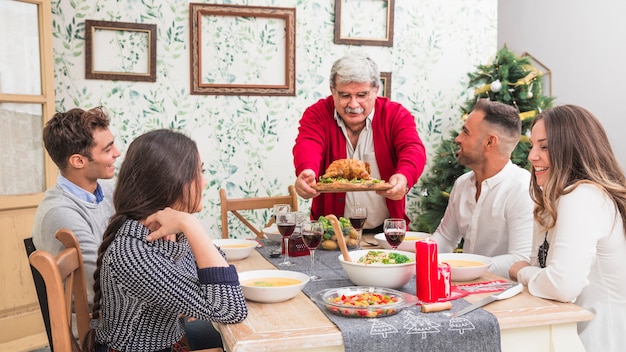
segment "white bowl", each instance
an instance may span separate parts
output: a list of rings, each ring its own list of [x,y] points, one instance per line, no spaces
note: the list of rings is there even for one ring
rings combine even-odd
[[[271,226],[263,229],[263,232],[266,238],[274,242],[282,243],[283,239],[282,236],[278,230],[276,224],[272,224]]]
[[[254,240],[240,239],[214,239],[213,242],[216,246],[220,247],[221,250],[225,252],[228,261],[234,261],[244,259],[248,257],[256,247],[258,243]]]
[[[358,259],[366,255],[371,250],[358,250],[349,252],[352,262],[348,262],[344,261],[343,256],[339,254],[339,260],[350,281],[357,286],[371,286],[396,289],[402,287],[412,279],[415,274],[415,253],[403,251],[383,250],[375,250],[387,253],[393,252],[402,254],[410,258],[411,262],[399,264],[367,264],[357,263]]]
[[[296,296],[309,281],[309,276],[303,273],[285,270],[253,270],[242,272],[238,274],[243,293],[246,299],[253,301],[264,303],[275,303],[288,300]],[[297,279],[297,283],[285,286],[257,286],[248,281],[252,280],[257,282],[275,279],[286,279]]]
[[[451,267],[451,281],[468,281],[477,279],[485,273],[491,265],[492,261],[490,257],[475,254],[461,253],[438,253],[438,261],[448,263]],[[463,261],[466,263],[461,263],[458,261]],[[471,264],[468,267],[467,264]]]
[[[431,235],[425,232],[417,232],[407,231],[405,235],[405,239],[403,241],[398,247],[397,249],[402,251],[415,252],[415,244],[417,241],[425,239]],[[387,241],[385,237],[384,233],[377,233],[374,237],[381,247],[385,249],[391,249],[391,247]]]

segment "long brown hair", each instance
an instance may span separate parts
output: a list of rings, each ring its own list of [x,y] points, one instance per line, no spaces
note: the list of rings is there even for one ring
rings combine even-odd
[[[541,189],[537,183],[536,176],[532,173],[531,182],[531,195],[536,205],[534,212],[535,220],[547,230],[554,227],[557,219],[556,204],[560,197],[572,191],[580,183],[591,183],[604,190],[614,203],[622,218],[622,224],[626,234],[626,180],[624,173],[616,159],[605,131],[598,119],[586,109],[573,105],[564,105],[547,110],[538,115],[533,122],[533,128],[538,121],[543,121],[547,135],[547,142],[550,167],[549,177]]]
[[[102,296],[100,286],[100,274],[103,255],[113,241],[119,228],[129,219],[141,220],[158,211],[172,205],[182,202],[186,211],[193,212],[201,200],[201,182],[194,182],[202,178],[199,153],[195,142],[183,134],[172,130],[160,129],[141,135],[130,144],[126,155],[119,172],[113,199],[115,213],[111,218],[98,251],[97,267],[94,273],[94,299],[92,311],[92,320],[97,322],[100,317],[100,303]],[[85,352],[95,350],[95,333],[92,329],[85,341],[83,348]],[[197,195],[193,199],[189,196],[193,194]],[[191,188],[195,186],[195,194]]]

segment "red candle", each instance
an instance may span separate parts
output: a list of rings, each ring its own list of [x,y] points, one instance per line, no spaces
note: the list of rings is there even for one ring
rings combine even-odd
[[[417,241],[415,245],[416,251],[416,291],[418,299],[423,302],[434,302],[438,300],[440,296],[440,292],[439,266],[437,254],[438,250],[436,242],[429,239]]]

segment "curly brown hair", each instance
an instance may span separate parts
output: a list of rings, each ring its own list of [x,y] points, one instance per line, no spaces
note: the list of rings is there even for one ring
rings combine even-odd
[[[45,124],[43,132],[43,141],[46,149],[51,158],[60,170],[64,170],[68,164],[68,160],[72,155],[77,154],[85,156],[88,160],[92,161],[91,149],[95,145],[93,135],[95,130],[108,128],[110,121],[109,117],[102,107],[96,107],[89,110],[84,110],[79,108],[75,108],[65,112],[58,112]]]

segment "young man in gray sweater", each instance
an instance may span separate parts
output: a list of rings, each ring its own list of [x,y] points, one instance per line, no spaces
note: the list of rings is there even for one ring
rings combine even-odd
[[[110,217],[114,212],[112,199],[113,189],[109,183],[98,181],[102,179],[113,179],[115,170],[115,161],[121,155],[114,143],[114,138],[109,128],[109,117],[102,108],[98,107],[86,111],[78,108],[63,112],[57,113],[46,124],[43,131],[43,142],[48,153],[59,169],[59,173],[56,184],[48,189],[36,212],[32,236],[35,247],[55,255],[65,248],[54,236],[57,230],[64,227],[73,231],[79,241],[84,263],[89,301],[93,299],[93,273],[96,267],[97,252]]]

